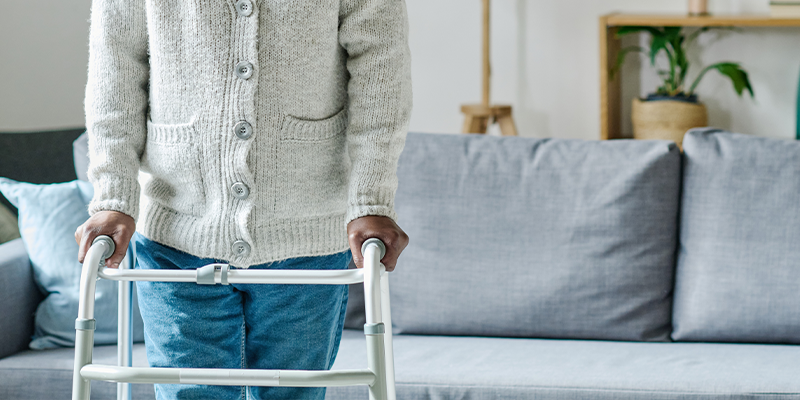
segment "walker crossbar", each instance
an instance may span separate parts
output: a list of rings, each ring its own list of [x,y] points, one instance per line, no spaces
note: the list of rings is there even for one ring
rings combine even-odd
[[[134,383],[187,384],[217,385],[228,386],[278,386],[301,387],[317,387],[367,385],[372,385],[375,380],[375,374],[368,369],[358,370],[320,371],[284,370],[228,369],[176,368],[144,368],[108,366],[88,364],[82,368],[81,375],[86,379]]]
[[[96,238],[85,257],[81,275],[78,318],[76,324],[75,358],[73,376],[73,400],[89,400],[92,380],[118,381],[118,400],[130,399],[130,383],[192,384],[209,385],[317,387],[369,385],[369,400],[395,400],[395,390],[392,340],[391,321],[389,298],[388,275],[380,261],[385,253],[385,246],[377,239],[369,239],[363,244],[364,268],[353,270],[232,270],[227,264],[210,264],[196,270],[142,270],[101,268],[102,262],[114,252],[114,242],[109,236],[101,235]],[[131,281],[189,282],[199,284],[339,284],[364,283],[366,314],[365,334],[366,338],[368,369],[326,371],[185,368],[131,368],[130,320],[131,312],[129,285]],[[94,317],[95,285],[97,277],[121,282],[119,321],[119,366],[97,365],[92,363],[95,321]]]
[[[227,282],[233,284],[331,284],[335,285],[359,283],[364,282],[363,269],[335,270],[238,270],[232,269],[227,272]],[[197,273],[193,270],[146,270],[114,269],[104,267],[97,272],[100,278],[119,281],[148,281],[171,282],[190,282],[197,283]],[[215,275],[221,279],[221,271],[215,271]],[[213,263],[203,268],[215,266]]]

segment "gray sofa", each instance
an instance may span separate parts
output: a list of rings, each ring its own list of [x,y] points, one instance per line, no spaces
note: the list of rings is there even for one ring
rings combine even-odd
[[[751,137],[707,129],[688,132],[682,153],[669,142],[627,140],[604,142],[453,135],[410,134],[398,168],[397,215],[412,240],[391,277],[397,393],[399,399],[800,399],[800,247],[800,143]],[[32,279],[24,245],[18,240],[0,245],[0,300],[5,306],[0,323],[0,399],[69,398],[73,350],[25,351],[31,330],[32,313],[41,297]],[[365,345],[362,332],[346,328],[334,369],[366,367]],[[366,387],[328,388],[328,400],[367,398]],[[363,304],[352,286],[347,326],[356,329],[363,319]],[[92,398],[114,398],[115,384],[95,381]],[[96,347],[95,362],[115,363],[115,346]],[[153,398],[152,385],[134,385],[134,399]],[[135,345],[134,365],[146,365],[142,344]]]

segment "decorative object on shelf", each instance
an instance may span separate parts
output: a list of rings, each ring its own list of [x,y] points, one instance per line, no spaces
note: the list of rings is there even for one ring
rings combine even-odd
[[[651,65],[655,67],[657,58],[662,52],[666,54],[669,65],[668,69],[659,69],[658,73],[663,83],[646,99],[633,99],[632,118],[635,139],[661,139],[674,140],[680,147],[684,133],[692,128],[707,126],[707,111],[705,106],[698,101],[695,90],[708,71],[715,70],[730,79],[737,94],[741,97],[745,90],[755,97],[747,73],[736,62],[721,62],[710,65],[703,69],[687,90],[685,86],[687,74],[690,64],[686,56],[686,47],[690,44],[702,33],[710,28],[703,27],[688,35],[679,27],[621,26],[617,33],[617,37],[640,32],[648,32],[652,37],[649,49],[634,46],[623,48],[620,52],[612,75],[619,70],[627,54],[634,52],[640,52],[649,55]]]
[[[708,0],[689,0],[688,7],[688,12],[690,16],[701,16],[708,15]]]
[[[739,32],[747,35],[751,28],[766,28],[775,29],[800,27],[800,18],[775,18],[768,15],[748,14],[721,15],[717,14],[696,17],[685,14],[631,14],[616,13],[601,16],[598,21],[600,30],[599,41],[600,102],[599,103],[600,135],[601,140],[618,139],[629,137],[629,132],[624,132],[621,121],[623,117],[622,106],[622,82],[628,78],[619,75],[612,79],[612,72],[616,66],[618,55],[622,48],[622,41],[617,35],[617,31],[623,26],[647,26],[660,28],[665,26],[698,28],[711,27],[744,28]],[[774,51],[792,51],[788,49]]]
[[[476,133],[485,134],[490,124],[498,122],[502,136],[516,136],[517,132],[512,115],[512,109],[510,105],[491,105],[490,98],[490,77],[491,73],[490,58],[490,0],[482,0],[483,6],[483,23],[482,64],[483,68],[482,93],[482,103],[462,105],[461,110],[465,115],[465,119],[463,127],[463,133]]]
[[[779,18],[800,18],[800,0],[771,0],[770,3],[770,13],[772,17]]]

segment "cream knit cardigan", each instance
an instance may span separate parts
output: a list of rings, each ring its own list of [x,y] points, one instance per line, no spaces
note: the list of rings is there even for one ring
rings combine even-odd
[[[136,218],[138,231],[151,239],[199,257],[221,259],[241,268],[293,257],[331,254],[348,249],[346,223],[367,214],[396,218],[393,208],[397,160],[403,147],[411,108],[410,57],[407,42],[407,18],[404,0],[93,0],[92,4],[89,69],[85,103],[90,155],[89,178],[96,190],[88,211],[115,210]],[[140,190],[145,199],[139,215],[140,186],[137,177],[140,169],[150,177]],[[233,184],[244,185],[249,194],[234,196]],[[246,133],[241,123],[250,124],[249,135],[235,133]]]

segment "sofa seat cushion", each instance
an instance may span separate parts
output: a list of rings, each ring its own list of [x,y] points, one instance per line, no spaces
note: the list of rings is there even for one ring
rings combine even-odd
[[[0,399],[31,400],[54,399],[69,399],[71,391],[74,354],[74,348],[60,348],[49,350],[28,350],[0,360]],[[92,391],[91,399],[115,399],[117,390],[116,383],[97,381],[93,381],[91,385]],[[93,362],[99,364],[116,365],[117,355],[117,346],[96,346],[93,352]],[[145,384],[134,384],[132,388],[132,400],[151,400],[155,398],[153,385]],[[144,344],[135,344],[133,348],[133,365],[139,367],[147,367],[146,354]]]
[[[800,346],[685,343],[658,343],[459,337],[396,335],[394,341],[398,400],[455,399],[581,399],[800,399],[800,362]],[[67,397],[71,390],[73,348],[40,351],[26,351],[0,360],[0,399],[33,400]],[[366,368],[366,348],[363,332],[345,329],[334,369]],[[328,388],[327,400],[367,399],[367,387]],[[92,385],[92,399],[115,399],[116,386],[112,383],[94,381]],[[116,346],[99,346],[94,349],[94,362],[100,364],[116,364]],[[132,391],[134,400],[154,398],[153,385],[135,384]],[[134,348],[134,366],[146,366],[144,345],[138,343]]]
[[[395,335],[394,340],[395,360],[398,400],[453,399],[560,399],[732,399],[739,398],[800,399],[800,346],[687,343],[663,343],[431,336]],[[366,368],[366,347],[362,332],[346,329],[334,369]],[[328,400],[367,399],[365,387],[328,388]]]

